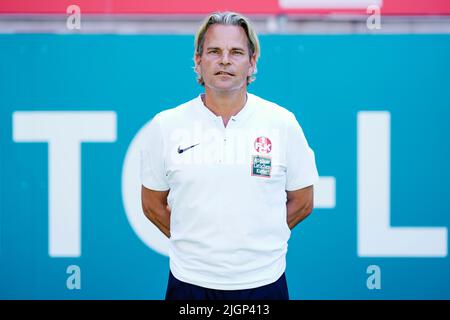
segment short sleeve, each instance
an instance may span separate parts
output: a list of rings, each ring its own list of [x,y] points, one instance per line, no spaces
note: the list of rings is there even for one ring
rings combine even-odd
[[[151,120],[148,128],[145,129],[144,140],[141,149],[141,182],[143,186],[149,189],[157,191],[167,191],[169,188],[165,170],[165,162],[164,155],[165,155],[163,134],[161,128],[160,120],[157,116]]]
[[[315,161],[315,155],[313,150],[309,146],[302,129],[295,117],[291,112],[287,125],[286,132],[287,136],[286,139],[287,143],[286,154],[286,162],[287,166],[286,173],[287,174],[286,181],[286,191],[292,191],[304,188],[313,185],[318,181],[319,177]]]

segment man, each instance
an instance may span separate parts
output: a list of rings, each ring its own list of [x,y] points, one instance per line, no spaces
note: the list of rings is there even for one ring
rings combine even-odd
[[[166,299],[231,299],[289,299],[285,275],[287,244],[291,229],[311,213],[313,205],[313,185],[318,179],[314,156],[294,115],[282,107],[247,92],[247,86],[253,80],[260,51],[258,39],[248,20],[239,14],[227,12],[211,14],[205,21],[196,35],[194,59],[198,82],[204,86],[205,92],[189,102],[157,114],[152,121],[142,155],[142,204],[145,215],[169,238],[170,271]]]

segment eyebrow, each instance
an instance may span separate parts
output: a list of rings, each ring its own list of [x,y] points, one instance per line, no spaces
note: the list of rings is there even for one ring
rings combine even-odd
[[[237,47],[233,47],[235,48],[231,48],[231,50],[240,51],[245,51],[245,49]],[[221,48],[217,47],[209,47],[205,50],[211,50],[215,49],[218,50],[222,50]]]

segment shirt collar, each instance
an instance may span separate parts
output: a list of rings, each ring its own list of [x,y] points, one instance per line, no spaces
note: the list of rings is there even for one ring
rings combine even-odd
[[[254,110],[254,102],[255,98],[253,94],[247,92],[247,100],[243,108],[235,115],[230,118],[230,121],[238,122],[243,122]],[[215,121],[218,119],[221,119],[221,117],[216,115],[203,103],[202,97],[203,93],[196,98],[196,104],[201,113],[205,115],[206,117]]]

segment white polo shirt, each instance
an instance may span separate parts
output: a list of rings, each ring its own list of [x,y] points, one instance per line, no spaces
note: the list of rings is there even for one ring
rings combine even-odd
[[[221,118],[212,113],[203,103],[200,95],[196,98],[175,108],[158,113],[151,122],[142,156],[142,183],[146,188],[159,191],[169,191],[168,202],[171,209],[169,257],[171,270],[176,279],[207,288],[226,290],[250,289],[275,282],[285,271],[285,260],[290,232],[286,216],[286,191],[292,191],[312,185],[319,179],[313,152],[309,146],[301,128],[293,114],[280,106],[249,93],[246,105],[239,113],[231,118],[225,128]]]

